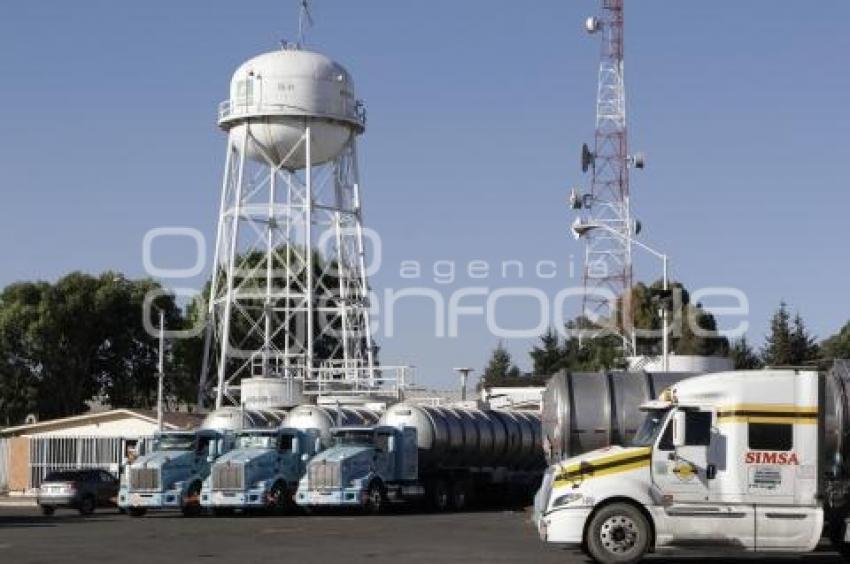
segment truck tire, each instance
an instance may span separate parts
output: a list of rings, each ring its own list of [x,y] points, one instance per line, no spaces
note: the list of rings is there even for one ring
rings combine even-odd
[[[606,564],[632,564],[642,559],[649,547],[651,530],[647,519],[639,509],[629,503],[614,503],[600,509],[594,516],[587,528],[584,541],[588,553],[595,562]]]
[[[200,515],[201,511],[201,507],[199,498],[201,489],[201,482],[195,482],[190,485],[183,503],[181,509],[182,514],[187,517],[194,517]]]
[[[370,514],[375,515],[381,514],[385,510],[386,502],[386,496],[383,485],[378,481],[373,481],[370,485],[367,493],[367,497],[365,507],[365,511]]]
[[[438,478],[432,482],[429,494],[429,504],[431,509],[436,512],[443,512],[449,509],[451,497],[450,496],[450,492],[446,482],[444,479]]]
[[[135,518],[144,516],[146,514],[147,510],[144,508],[129,508],[127,512],[130,516]]]
[[[40,507],[42,515],[46,516],[50,516],[54,514],[55,512],[55,507],[53,506],[47,505],[43,505]]]
[[[829,520],[828,528],[830,541],[833,548],[840,554],[845,557],[850,557],[850,543],[844,542],[844,538],[846,526],[845,521],[843,516]]]
[[[286,513],[291,504],[290,501],[291,500],[286,485],[281,482],[276,482],[272,487],[269,493],[268,499],[271,512],[278,515]]]
[[[96,506],[96,502],[94,497],[90,495],[86,495],[82,499],[78,510],[81,515],[90,515],[94,513]]]
[[[452,483],[451,492],[451,506],[453,510],[462,512],[468,507],[470,499],[470,487],[468,481],[464,480],[457,480]]]

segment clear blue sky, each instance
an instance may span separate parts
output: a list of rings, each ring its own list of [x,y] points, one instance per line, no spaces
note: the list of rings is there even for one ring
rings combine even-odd
[[[752,305],[750,338],[761,343],[770,313],[783,298],[802,313],[817,336],[828,336],[850,318],[846,295],[849,275],[846,219],[850,203],[846,170],[850,154],[849,2],[841,1],[668,2],[660,0],[627,1],[627,78],[632,146],[648,153],[648,169],[634,175],[633,201],[645,227],[644,240],[671,254],[675,277],[690,287],[737,286],[746,292]],[[585,182],[578,167],[579,146],[592,138],[598,41],[583,34],[582,21],[597,10],[596,1],[372,1],[316,0],[310,43],[347,65],[369,110],[369,125],[360,150],[367,224],[384,236],[384,268],[371,280],[375,289],[400,288],[399,261],[420,260],[428,271],[436,260],[473,261],[523,260],[530,269],[538,259],[553,259],[562,267],[553,280],[494,276],[442,286],[428,276],[419,282],[448,295],[461,286],[537,286],[551,296],[568,284],[567,263],[582,252],[566,231],[572,217],[564,202],[570,186]],[[5,3],[0,23],[2,219],[0,223],[0,285],[23,279],[54,279],[69,271],[119,269],[132,276],[143,276],[141,244],[145,232],[155,226],[186,225],[213,235],[225,139],[215,126],[215,107],[226,95],[229,75],[241,61],[296,35],[296,1],[17,1]],[[384,361],[415,363],[421,381],[442,386],[454,384],[453,365],[482,366],[496,341],[480,318],[465,319],[458,339],[435,338],[428,304],[411,302],[397,311],[396,337],[382,340]],[[156,249],[159,264],[181,266],[192,261],[190,244]],[[504,325],[531,325],[527,304],[505,302],[498,321]],[[519,363],[527,367],[527,339],[507,342]],[[650,257],[640,257],[638,272],[647,279],[658,271]]]

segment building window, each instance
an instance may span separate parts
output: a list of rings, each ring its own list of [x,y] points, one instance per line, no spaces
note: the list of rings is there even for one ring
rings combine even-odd
[[[757,423],[748,423],[748,445],[750,450],[775,451],[790,451],[793,447],[793,425],[789,424]]]

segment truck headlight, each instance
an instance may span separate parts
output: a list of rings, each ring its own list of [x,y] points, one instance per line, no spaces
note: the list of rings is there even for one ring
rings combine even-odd
[[[579,493],[570,493],[559,496],[555,499],[553,503],[553,507],[558,507],[566,505],[580,502],[585,501],[583,494]]]

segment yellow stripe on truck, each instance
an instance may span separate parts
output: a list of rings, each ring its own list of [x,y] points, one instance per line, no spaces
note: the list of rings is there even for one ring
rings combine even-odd
[[[793,424],[816,424],[818,419],[818,406],[799,406],[791,404],[737,404],[718,408],[718,423],[743,423],[750,422],[754,423]]]
[[[580,461],[563,467],[555,479],[555,485],[571,484],[590,478],[620,473],[640,468],[649,465],[651,456],[651,448],[639,448],[616,454],[611,456],[595,459],[591,461]]]

